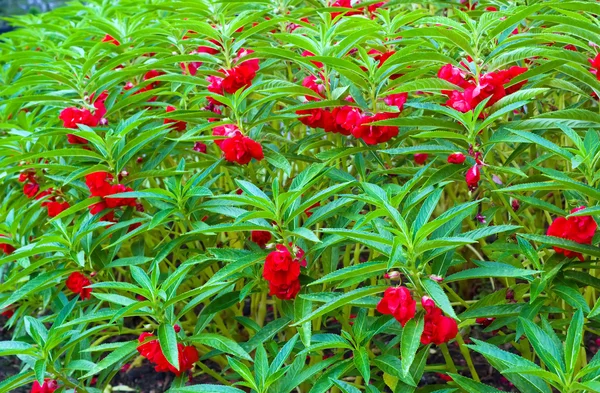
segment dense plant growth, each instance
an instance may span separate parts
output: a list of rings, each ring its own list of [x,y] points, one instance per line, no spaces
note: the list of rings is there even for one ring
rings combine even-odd
[[[228,393],[485,392],[509,390],[527,393],[600,392],[600,356],[590,344],[600,332],[597,217],[600,213],[600,118],[598,100],[600,92],[600,5],[593,1],[545,0],[420,1],[292,0],[95,0],[72,3],[49,13],[10,19],[18,29],[0,37],[0,192],[0,307],[5,325],[0,355],[18,357],[21,372],[0,382],[0,392],[24,388],[36,392],[110,392],[131,371],[151,364],[151,374],[165,372],[172,392]]]

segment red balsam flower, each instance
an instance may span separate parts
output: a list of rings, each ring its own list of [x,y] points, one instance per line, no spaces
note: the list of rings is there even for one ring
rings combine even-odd
[[[266,244],[271,241],[272,237],[271,233],[268,231],[262,231],[256,230],[258,231],[251,231],[251,238],[252,242],[256,243],[259,247],[264,248],[265,248]]]
[[[419,154],[414,154],[414,160],[418,165],[422,165],[427,161],[428,155],[427,153],[417,153]]]
[[[575,216],[570,218],[559,217],[554,220],[548,229],[547,235],[561,238],[573,241],[582,244],[591,244],[594,235],[597,229],[597,224],[591,216]],[[585,259],[581,253],[554,246],[555,251],[564,255],[569,258],[576,257],[581,261]],[[583,209],[585,209],[585,205],[571,210],[571,214]]]
[[[468,186],[469,190],[473,191],[477,188],[480,180],[480,171],[478,165],[475,165],[469,169],[466,174],[465,179]]]
[[[179,367],[179,370],[169,363],[161,350],[159,341],[154,339],[145,343],[143,342],[149,337],[153,337],[152,333],[144,332],[139,337],[138,341],[144,344],[138,345],[138,352],[152,363],[155,365],[155,371],[160,372],[165,372],[169,371],[173,373],[177,376],[181,375],[185,372],[191,370],[195,362],[199,361],[199,355],[197,349],[193,346],[185,346],[181,343],[177,343]]]
[[[362,139],[367,145],[372,145],[386,142],[397,135],[399,130],[397,126],[387,126],[375,125],[369,124],[380,121],[391,119],[398,117],[398,113],[378,113],[371,116],[366,115],[361,117],[359,124],[351,130],[353,137]]]
[[[58,384],[56,380],[52,380],[48,378],[46,378],[41,386],[38,381],[34,381],[31,391],[31,393],[51,393],[55,392],[58,388]]]
[[[385,290],[383,297],[377,305],[377,311],[385,315],[392,315],[404,327],[410,319],[414,318],[416,310],[416,303],[411,294],[408,288],[402,286],[400,287],[391,287]]]
[[[461,164],[465,162],[466,158],[466,157],[463,153],[457,152],[455,153],[453,153],[448,156],[447,161],[448,163],[457,164]]]
[[[458,333],[458,327],[456,321],[453,319],[442,315],[442,310],[437,307],[432,299],[424,296],[421,302],[426,312],[425,317],[424,330],[421,337],[421,344],[426,345],[432,343],[439,345],[447,342],[456,337]]]
[[[289,300],[295,298],[300,289],[300,285],[299,280],[301,263],[298,259],[293,257],[288,248],[284,245],[279,244],[273,252],[269,253],[266,259],[263,272],[263,277],[269,282],[270,294],[284,300]]]
[[[177,120],[165,118],[164,120],[164,124],[169,124],[171,129],[181,132],[185,131],[185,130],[187,126],[187,122],[181,120]],[[166,111],[168,113],[175,111],[176,111],[176,108],[172,106],[167,106]]]
[[[86,276],[79,272],[73,272],[68,278],[66,282],[66,287],[74,293],[79,294],[82,300],[88,300],[91,296],[92,288],[87,288],[91,283],[90,279],[86,277]]]

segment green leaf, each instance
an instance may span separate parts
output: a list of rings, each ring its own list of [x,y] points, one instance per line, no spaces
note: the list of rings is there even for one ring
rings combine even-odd
[[[366,384],[368,384],[370,380],[370,362],[368,353],[366,347],[360,347],[359,349],[354,351],[354,362],[355,366],[363,378]]]
[[[584,318],[582,310],[578,309],[573,315],[571,322],[567,331],[567,337],[564,346],[566,370],[568,374],[573,374],[577,363],[583,338]]]
[[[417,319],[413,318],[408,321],[402,330],[401,345],[402,366],[401,371],[405,377],[409,377],[409,372],[420,344],[420,339],[424,329],[424,318],[419,318]]]
[[[438,283],[428,278],[424,278],[422,282],[424,288],[432,299],[433,299],[437,306],[441,308],[447,315],[456,320],[460,320],[455,313],[453,308],[447,296],[442,288]]]
[[[158,337],[160,345],[161,350],[169,363],[179,370],[179,363],[177,343],[177,337],[174,328],[171,324],[164,323],[159,326],[158,333]]]
[[[453,381],[466,391],[470,393],[502,393],[502,391],[485,384],[478,382],[454,373],[446,373],[451,377]]]
[[[190,337],[189,340],[193,342],[205,345],[219,350],[223,352],[231,354],[243,359],[249,360],[251,361],[252,359],[248,353],[236,342],[229,338],[222,336],[218,334],[208,333],[202,333],[198,335]]]
[[[316,310],[295,323],[291,326],[297,326],[303,323],[314,319],[338,308],[351,302],[374,294],[383,292],[387,287],[382,286],[366,286],[368,287],[359,288],[343,294],[324,304]]]

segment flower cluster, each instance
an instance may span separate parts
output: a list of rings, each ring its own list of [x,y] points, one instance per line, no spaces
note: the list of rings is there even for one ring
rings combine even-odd
[[[112,184],[113,176],[106,172],[95,172],[85,176],[85,180],[86,184],[90,191],[92,197],[101,197],[102,201],[96,203],[89,206],[90,212],[95,215],[107,209],[112,209],[125,206],[136,206],[136,202],[135,198],[117,197],[119,198],[111,198],[108,196],[121,193],[132,192],[132,189],[121,184]],[[111,211],[101,218],[106,221],[114,221],[114,211]]]
[[[248,164],[253,158],[260,162],[264,157],[263,150],[261,145],[243,134],[237,126],[232,124],[228,124],[224,125],[218,126],[213,129],[213,135],[220,138],[223,137],[227,137],[224,139],[216,139],[215,143],[221,150],[225,159],[230,162],[236,162],[241,165]]]
[[[527,79],[508,86],[513,79],[527,71],[527,67],[513,66],[506,70],[502,70],[483,74],[477,80],[471,77],[466,70],[455,66],[451,64],[445,64],[438,72],[438,77],[464,89],[463,91],[456,90],[446,91],[442,92],[448,96],[446,105],[458,111],[465,113],[474,110],[479,104],[488,99],[484,107],[490,107],[504,97],[517,91],[527,82]]]
[[[435,305],[435,303],[431,298],[424,296],[421,301],[421,303],[425,311],[424,329],[420,340],[422,344],[426,345],[432,343],[439,345],[447,342],[454,338],[458,333],[458,327],[456,321],[449,317],[444,316],[441,309]],[[404,327],[408,321],[415,317],[416,309],[416,302],[412,297],[410,290],[405,287],[402,286],[398,287],[391,287],[385,290],[383,297],[377,305],[377,311],[385,315],[392,315]]]
[[[582,244],[591,244],[593,238],[598,226],[592,216],[572,216],[567,218],[563,217],[556,218],[548,228],[547,235],[561,238],[573,241]],[[570,258],[575,257],[582,261],[585,259],[581,253],[554,246],[554,250]],[[581,206],[571,210],[571,214],[575,213],[586,208],[585,206]]]
[[[289,245],[294,250],[294,254],[291,253],[289,248],[282,244],[278,244],[275,251],[268,254],[264,265],[263,276],[269,283],[270,295],[286,300],[295,298],[301,288],[299,279],[301,266],[306,266],[306,261],[304,258],[304,252],[300,247]]]
[[[38,381],[34,381],[31,391],[31,393],[54,393],[59,387],[57,381],[52,379],[46,378],[41,386]]]
[[[59,115],[59,119],[63,121],[63,127],[71,129],[77,129],[78,124],[84,125],[90,127],[94,127],[100,124],[106,124],[107,122],[104,117],[106,113],[105,101],[108,97],[108,92],[103,92],[94,100],[94,95],[90,96],[90,101],[93,101],[92,107],[94,108],[93,112],[86,108],[69,107],[62,110]],[[71,144],[88,144],[87,140],[73,134],[67,134],[68,142]]]
[[[197,349],[193,346],[185,346],[179,342],[177,345],[179,366],[179,370],[169,363],[163,353],[158,340],[154,337],[152,333],[144,332],[139,336],[138,340],[140,344],[138,347],[138,351],[141,355],[149,360],[155,367],[155,371],[160,372],[165,372],[169,371],[179,376],[193,368],[194,363],[199,360],[199,355]],[[152,339],[148,341],[151,337]]]
[[[258,59],[241,60],[247,57],[252,57],[251,55],[254,51],[247,49],[241,48],[237,54],[233,61],[234,65],[232,68],[221,68],[218,72],[223,76],[210,76],[206,78],[209,83],[208,91],[220,95],[224,95],[224,93],[232,94],[240,89],[244,89],[250,87],[255,76],[260,67]]]
[[[70,291],[79,295],[82,300],[89,300],[93,289],[88,287],[92,284],[89,278],[79,272],[73,272],[68,278],[66,282],[66,286]]]

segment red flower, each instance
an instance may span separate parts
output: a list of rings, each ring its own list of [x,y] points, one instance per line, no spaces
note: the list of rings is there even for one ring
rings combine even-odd
[[[343,135],[350,135],[352,130],[359,125],[362,119],[362,115],[361,111],[357,108],[349,106],[343,106],[334,108],[332,114],[335,124],[337,125],[336,130]]]
[[[592,69],[589,71],[592,72],[595,76],[596,74],[597,79],[600,80],[600,71],[599,73],[600,67],[600,53],[596,55],[597,56],[593,59],[588,59]]]
[[[178,370],[168,362],[162,351],[158,340],[154,339],[138,346],[138,352],[152,363],[155,365],[155,371],[160,372],[165,372],[170,371],[179,376],[188,371],[191,370],[195,362],[199,361],[199,355],[197,349],[193,346],[185,346],[179,342],[177,345],[178,352],[179,370]],[[154,337],[151,333],[143,332],[137,340],[142,343],[149,337]]]
[[[412,297],[408,288],[402,286],[398,287],[391,287],[385,290],[383,297],[377,305],[377,311],[385,315],[393,315],[396,320],[398,320],[403,327],[405,326],[407,322],[415,316],[416,308],[416,303]]]
[[[368,53],[369,55],[373,55],[373,57],[378,63],[378,68],[382,66],[390,57],[396,53],[394,50],[391,50],[383,53],[378,51],[379,50],[371,49]]]
[[[425,319],[424,330],[421,337],[421,344],[426,345],[432,343],[439,345],[447,342],[454,338],[458,333],[458,327],[456,321],[453,319],[442,315],[442,310],[436,306],[432,299],[423,296],[422,300],[422,304],[426,312]]]
[[[15,248],[11,245],[7,243],[0,243],[0,249],[4,254],[8,255],[12,254],[15,250]],[[0,235],[0,239],[2,237],[7,237],[4,235]]]
[[[451,91],[448,99],[445,104],[447,106],[456,110],[460,112],[465,113],[473,109],[477,105],[473,105],[473,103],[465,97],[465,93],[455,90]]]
[[[478,184],[480,180],[480,171],[478,165],[475,165],[469,169],[466,174],[465,179],[468,186],[470,190],[475,190],[478,186]]]
[[[240,133],[236,133],[235,135],[221,141],[220,147],[224,154],[225,159],[230,162],[236,162],[242,165],[248,164],[251,160],[253,158],[259,161],[263,159],[264,157],[263,151],[261,145],[250,138],[245,136]]]
[[[417,153],[419,154],[414,154],[414,159],[415,163],[420,164],[418,165],[423,165],[426,161],[428,157],[428,154],[426,153]]]
[[[264,265],[263,276],[269,283],[270,291],[269,295],[274,295],[281,299],[287,300],[295,298],[300,289],[299,277],[300,273],[300,262],[296,259],[292,258],[292,255],[287,247],[281,244],[276,246],[276,250],[268,254]]]
[[[408,93],[401,93],[397,94],[392,94],[385,97],[384,100],[385,103],[390,106],[396,106],[400,112],[403,110],[403,106],[406,102],[407,101]]]
[[[306,217],[311,217],[313,213],[312,214],[312,210],[313,210],[318,207],[321,206],[320,202],[318,202],[305,209],[304,213],[308,216]]]
[[[564,46],[564,49],[577,52],[577,48],[576,46],[572,44],[567,44],[569,45]]]
[[[146,81],[153,78],[163,75],[164,75],[164,72],[156,70],[150,70],[143,76],[143,80]],[[145,89],[148,90],[154,89],[159,87],[160,81],[154,81],[147,85]]]
[[[372,145],[386,142],[397,135],[399,130],[397,126],[390,126],[370,125],[370,123],[395,118],[399,115],[396,113],[378,113],[371,116],[366,115],[361,118],[360,122],[356,127],[352,129],[352,135],[357,138],[363,139],[366,144]]]
[[[170,128],[174,129],[180,132],[185,131],[187,124],[187,122],[181,120],[177,120],[165,118],[164,120],[164,124],[171,124]],[[176,108],[172,106],[167,106],[166,111],[167,113],[171,112],[176,111]]]
[[[463,70],[450,64],[447,64],[440,68],[437,75],[439,78],[447,81],[463,88],[469,87],[470,83],[466,79],[466,72]],[[444,90],[444,94],[448,94],[445,92]]]
[[[325,92],[326,88],[322,80],[318,79],[315,75],[310,75],[305,77],[301,85],[313,91],[325,99]],[[317,101],[317,98],[309,95],[305,95],[305,98],[309,101]]]
[[[108,42],[113,44],[117,46],[121,45],[120,44],[119,41],[110,35],[108,34],[106,34],[104,38],[103,37],[102,42]]]
[[[256,243],[259,247],[264,248],[269,241],[271,241],[272,237],[271,233],[268,231],[263,231],[257,230],[255,231],[251,231],[251,238],[252,242]]]
[[[483,326],[485,328],[489,326],[495,319],[496,318],[485,318],[481,317],[483,318],[476,318],[476,323]]]
[[[353,10],[352,3],[351,0],[336,0],[332,5],[331,3],[331,7],[335,7],[346,8],[350,9],[353,11],[346,11],[344,16],[357,15],[362,13],[360,9],[356,10]],[[331,12],[331,18],[333,19],[343,13],[341,12]]]
[[[90,299],[92,288],[85,288],[91,285],[91,281],[84,275],[78,272],[73,272],[68,278],[66,282],[66,287],[74,293],[79,294],[82,300]]]
[[[29,182],[24,185],[23,189],[23,193],[29,198],[33,198],[39,191],[40,187],[38,183],[33,182]]]
[[[582,244],[591,244],[594,235],[597,229],[597,224],[591,216],[577,216],[567,218],[563,217],[559,217],[554,220],[548,229],[547,235],[561,238],[573,241]],[[561,253],[567,257],[577,257],[580,261],[584,260],[583,255],[577,252],[560,248],[555,246],[554,249],[557,253]],[[582,206],[571,210],[571,213],[574,213],[585,208],[586,207]]]
[[[465,162],[466,158],[466,157],[463,153],[457,152],[450,154],[447,159],[448,164],[449,163],[456,164],[461,164]]]
[[[206,153],[207,151],[207,145],[201,142],[195,142],[194,147],[193,145],[193,150],[202,153]]]
[[[0,314],[8,319],[12,318],[12,317],[14,314],[14,309],[10,308],[5,308]]]
[[[48,211],[48,216],[51,217],[55,217],[65,210],[69,208],[70,206],[68,202],[64,202],[50,201],[51,202],[47,202],[46,206]]]
[[[71,107],[63,109],[59,115],[59,119],[63,121],[63,127],[71,129],[77,129],[77,124],[81,124],[90,127],[96,127],[103,119],[103,117],[106,113],[106,109],[104,105],[104,99],[107,97],[101,94],[94,104],[95,110],[93,114],[90,110],[86,108],[82,109]],[[84,144],[88,141],[84,139],[73,135],[68,138],[69,143],[76,144]]]
[[[106,198],[105,202],[108,208],[114,208],[124,206],[129,206],[136,207],[136,202],[135,198],[118,197],[120,198]],[[123,193],[132,192],[134,190],[121,184],[111,186],[110,195],[118,194]]]
[[[304,50],[301,55],[303,57],[314,57],[315,55],[311,52],[307,50]],[[323,67],[323,63],[322,62],[314,61],[311,60],[311,61],[316,67],[321,68]]]
[[[111,193],[111,185],[109,182],[113,180],[113,176],[106,172],[95,172],[85,176],[85,180],[86,184],[90,191],[93,196],[99,196],[103,197]]]
[[[41,386],[38,381],[34,381],[31,391],[31,393],[51,393],[55,392],[58,388],[58,384],[56,380],[52,380],[48,378],[46,378]]]
[[[35,182],[35,171],[27,170],[22,172],[19,175],[18,181],[20,182],[24,182],[28,180],[31,182]]]

